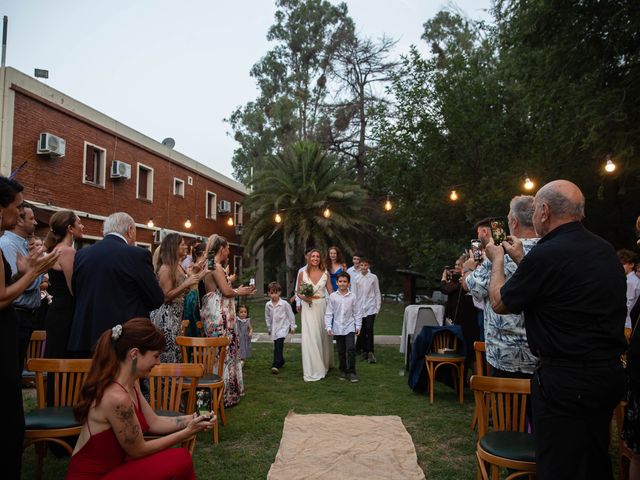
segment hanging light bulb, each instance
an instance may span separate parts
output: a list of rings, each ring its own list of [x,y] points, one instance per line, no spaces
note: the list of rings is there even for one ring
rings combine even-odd
[[[535,183],[528,177],[526,177],[525,180],[524,184],[524,188],[529,191],[533,189],[535,187]]]
[[[282,218],[280,214],[278,213],[276,213],[274,217],[274,222],[278,224],[282,222]]]
[[[331,212],[329,208],[327,206],[323,212],[324,219],[325,218],[330,218],[331,214]]]
[[[386,211],[390,211],[393,207],[391,202],[390,201],[389,197],[388,195],[386,201],[384,205],[384,210]]]
[[[190,220],[191,219],[187,218],[184,224],[185,228],[190,229],[192,225]]]
[[[229,226],[233,226],[234,224],[233,218],[230,215],[227,221],[227,225]]]
[[[458,200],[459,197],[456,191],[457,190],[452,190],[449,197],[452,201],[454,201]]]
[[[150,217],[147,223],[147,227],[149,228],[153,228],[154,227],[154,223],[152,217]]]
[[[616,164],[612,161],[611,156],[612,155],[608,155],[607,158],[606,162],[605,167],[604,166],[606,172],[611,173],[616,170]]]

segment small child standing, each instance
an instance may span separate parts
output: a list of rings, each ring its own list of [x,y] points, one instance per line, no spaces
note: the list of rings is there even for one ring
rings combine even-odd
[[[355,366],[356,361],[355,344],[355,336],[360,334],[361,319],[356,313],[356,297],[353,292],[349,291],[350,275],[345,272],[339,272],[336,279],[338,290],[329,295],[325,317],[325,326],[329,336],[333,336],[336,340],[339,358],[339,379],[344,381],[347,377],[352,383],[358,382]]]
[[[244,366],[244,360],[252,356],[251,340],[253,331],[250,318],[249,317],[249,310],[247,305],[240,305],[237,310],[237,322],[241,361]]]
[[[374,353],[374,321],[381,308],[381,295],[377,276],[369,271],[369,262],[367,258],[361,256],[359,265],[360,269],[360,274],[354,282],[353,288],[357,301],[357,315],[361,318],[362,326],[362,355],[364,360],[371,364],[376,364],[376,359]]]
[[[284,341],[289,332],[293,333],[296,329],[295,318],[291,307],[289,303],[280,297],[281,291],[281,286],[275,281],[268,284],[268,294],[270,299],[265,306],[265,319],[268,331],[274,341],[274,348],[273,361],[271,370],[273,374],[278,374],[280,369],[285,363],[283,352],[284,348]]]

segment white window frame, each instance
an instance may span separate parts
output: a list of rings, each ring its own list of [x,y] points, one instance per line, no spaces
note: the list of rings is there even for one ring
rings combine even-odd
[[[185,184],[184,180],[180,179],[181,178],[174,177],[173,182],[173,195],[176,196],[184,198],[185,196]]]
[[[83,152],[83,162],[82,181],[84,184],[100,188],[105,189],[106,181],[106,164],[107,152],[106,148],[101,147],[90,142],[84,141]],[[89,145],[98,150],[102,151],[102,154],[100,160],[99,170],[101,170],[101,176],[100,174],[101,181],[98,183],[86,180],[86,170],[87,160],[86,156],[87,152],[87,147]]]
[[[242,204],[238,202],[234,202],[234,225],[238,226],[239,225],[243,225],[243,206]]]
[[[207,190],[205,196],[206,205],[205,210],[205,215],[207,219],[216,220],[217,216],[217,193],[213,192]],[[210,195],[213,199],[213,203],[209,201]]]
[[[154,169],[151,167],[145,164],[137,162],[136,175],[136,198],[144,201],[153,202]],[[147,180],[147,197],[141,197],[139,194],[140,177],[140,173],[141,169],[145,169],[149,172]]]

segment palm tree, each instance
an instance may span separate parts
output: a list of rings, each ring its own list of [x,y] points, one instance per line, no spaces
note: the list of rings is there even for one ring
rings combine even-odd
[[[333,159],[324,152],[319,144],[302,140],[288,148],[283,153],[267,159],[263,170],[256,174],[251,184],[254,189],[245,200],[245,207],[251,214],[244,231],[243,240],[250,250],[258,248],[271,239],[281,238],[284,244],[287,273],[287,292],[292,291],[292,273],[297,270],[296,259],[300,259],[307,246],[311,245],[325,250],[329,242],[345,245],[346,241],[366,223],[366,193]],[[328,207],[331,212],[330,218],[325,218],[323,212]],[[281,223],[276,223],[273,217],[277,212],[281,217]]]

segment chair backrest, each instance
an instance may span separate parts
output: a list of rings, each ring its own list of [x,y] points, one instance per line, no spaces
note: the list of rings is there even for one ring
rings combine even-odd
[[[32,358],[43,358],[46,344],[46,330],[34,330],[31,335],[25,360],[25,365],[28,360]]]
[[[475,353],[475,375],[483,376],[481,375],[490,376],[490,367],[488,363],[485,363],[483,355],[486,351],[486,346],[485,342],[481,341],[475,341],[473,345]]]
[[[483,437],[489,430],[490,425],[489,418],[491,418],[491,430],[496,431],[507,431],[524,432],[526,428],[526,406],[530,392],[530,380],[524,379],[503,378],[473,375],[470,380],[470,386],[474,393],[478,418],[478,430],[479,438]]]
[[[437,332],[433,336],[432,341],[430,349],[431,352],[437,352],[443,349],[451,349],[457,353],[458,347],[457,336],[453,332],[446,330],[442,330]]]
[[[72,406],[76,405],[79,399],[80,392],[90,368],[92,359],[64,359],[42,358],[33,358],[28,360],[27,365],[28,370],[35,372],[36,376],[36,387],[38,408],[45,408],[47,399],[45,379],[48,373],[52,374],[52,379],[48,379],[47,382],[53,381],[53,406]]]
[[[191,322],[188,320],[182,320],[181,325],[181,335],[183,336],[187,336],[187,331]],[[198,336],[203,336],[203,326],[201,321],[197,321],[196,323],[196,327]]]
[[[205,374],[216,374],[222,377],[227,348],[229,341],[229,337],[200,337],[178,336],[175,343],[181,347],[182,353],[182,357],[186,359],[190,359],[190,362],[203,365]]]
[[[416,321],[413,334],[415,338],[421,331],[424,326],[440,326],[436,318],[435,314],[431,308],[427,307],[422,307],[418,309]]]
[[[195,403],[195,392],[199,379],[204,375],[204,368],[201,364],[179,363],[162,363],[153,367],[149,374],[150,396],[150,406],[155,410],[178,412],[189,414],[194,411]],[[186,404],[182,404],[182,394],[185,390],[188,392]],[[189,379],[189,382],[185,383],[185,379]]]

